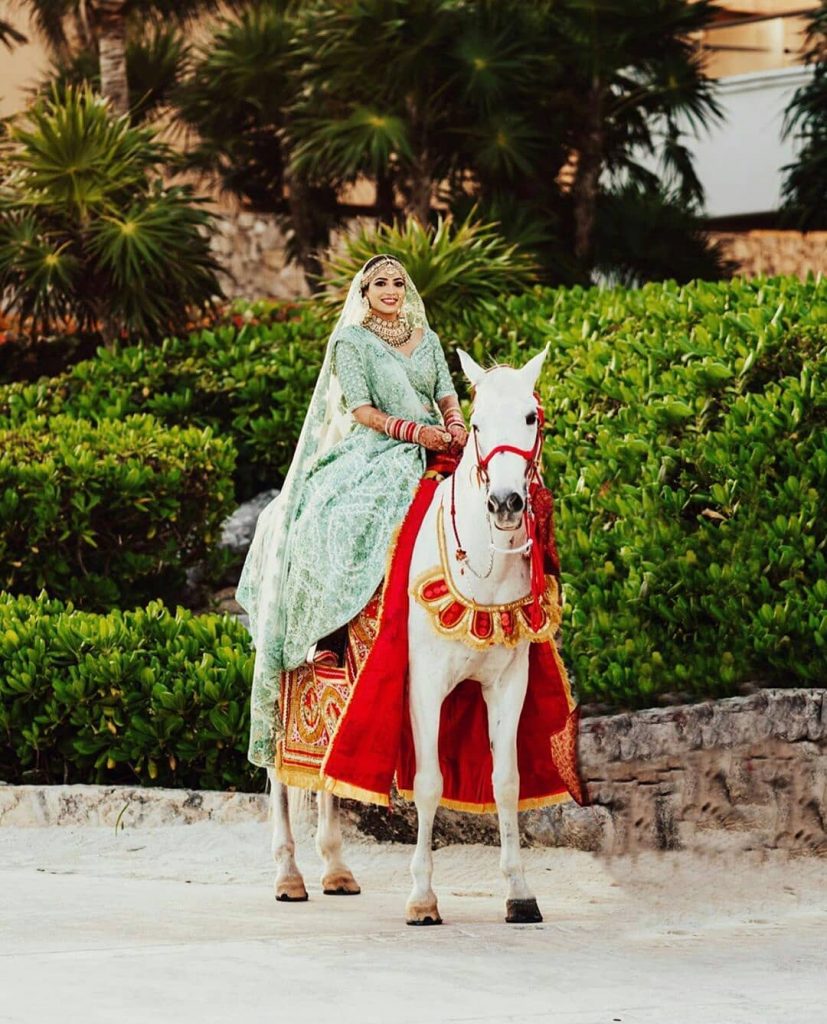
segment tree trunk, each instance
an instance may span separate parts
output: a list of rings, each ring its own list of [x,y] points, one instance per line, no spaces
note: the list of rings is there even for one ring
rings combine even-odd
[[[308,283],[313,291],[321,277],[322,267],[317,248],[314,244],[315,236],[315,228],[309,208],[310,200],[307,187],[299,178],[287,171],[285,175],[285,184],[287,188],[287,202],[294,239],[294,247],[297,261],[302,268]]]
[[[599,193],[599,181],[603,166],[603,153],[602,92],[599,80],[595,80],[588,96],[585,130],[578,151],[577,167],[572,191],[574,207],[574,224],[575,228],[574,255],[584,268],[588,269],[592,254],[596,210]]]
[[[432,171],[432,165],[429,155],[429,135],[427,123],[419,117],[419,108],[413,96],[406,98],[406,106],[414,155],[410,165],[403,190],[405,198],[405,214],[417,219],[424,226],[428,224],[429,220],[434,179]]]
[[[97,31],[102,95],[109,100],[113,113],[120,115],[128,114],[129,108],[129,95],[126,70],[126,35],[125,0],[98,0],[95,6],[95,18]]]
[[[410,173],[405,184],[404,192],[405,200],[405,214],[409,217],[416,217],[422,225],[428,224],[431,214],[431,202],[434,180],[428,162],[428,155],[423,153],[411,164]]]
[[[432,181],[430,175],[421,165],[417,165],[414,169],[408,193],[407,213],[417,219],[424,226],[428,224],[431,206],[432,190]]]
[[[392,176],[387,173],[380,172],[376,179],[376,207],[377,217],[381,224],[393,224],[394,216],[394,184]]]

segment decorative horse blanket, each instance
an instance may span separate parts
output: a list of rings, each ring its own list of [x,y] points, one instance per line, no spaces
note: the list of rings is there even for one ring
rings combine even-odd
[[[415,539],[441,478],[438,463],[424,475],[408,513],[392,543],[384,586],[350,624],[345,668],[338,668],[325,651],[312,663],[283,674],[281,688],[282,737],[278,747],[276,769],[281,782],[386,805],[394,777],[400,794],[412,800],[415,757],[407,700],[409,573]],[[530,643],[528,686],[518,731],[519,809],[523,810],[573,799],[582,804],[586,801],[577,768],[578,711],[572,698],[566,670],[552,639]],[[478,682],[468,679],[455,688],[443,703],[439,737],[440,763],[443,776],[442,806],[472,812],[495,812],[486,707]],[[545,614],[559,622],[556,581],[551,578],[543,603]],[[499,633],[511,622],[507,617],[497,623]]]

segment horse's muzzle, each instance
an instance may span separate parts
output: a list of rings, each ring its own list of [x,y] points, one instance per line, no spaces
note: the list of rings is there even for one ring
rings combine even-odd
[[[519,527],[521,523],[525,506],[525,500],[516,490],[511,492],[498,494],[493,492],[489,494],[487,505],[488,511],[493,518],[497,528],[505,530],[513,530]]]

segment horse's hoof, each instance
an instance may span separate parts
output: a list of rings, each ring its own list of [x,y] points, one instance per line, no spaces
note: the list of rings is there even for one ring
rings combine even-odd
[[[353,876],[349,871],[339,871],[323,877],[322,882],[323,894],[328,895],[339,896],[358,895],[361,891],[360,887]]]
[[[423,926],[442,925],[442,920],[436,903],[436,901],[424,903],[409,903],[406,909],[406,924],[412,926]]]
[[[308,900],[308,894],[303,881],[300,877],[293,876],[282,880],[277,881],[275,885],[275,899],[280,902],[304,902]]]
[[[527,898],[525,899],[508,899],[506,903],[506,917],[505,919],[507,923],[539,923],[544,921],[535,898]]]

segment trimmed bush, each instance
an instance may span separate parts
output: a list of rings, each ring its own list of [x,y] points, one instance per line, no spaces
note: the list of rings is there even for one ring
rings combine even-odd
[[[253,666],[248,634],[237,621],[227,616],[196,616],[178,607],[174,614],[157,601],[137,610],[99,615],[77,611],[43,594],[36,598],[0,593],[0,778],[8,782],[87,782],[214,788],[261,789],[261,775],[247,763],[248,698]]]
[[[230,441],[214,437],[209,429],[165,429],[154,417],[146,415],[95,424],[63,415],[34,418],[10,429],[0,429],[0,588],[31,594],[46,588],[56,597],[69,598],[91,609],[133,603],[176,590],[184,581],[186,569],[207,557],[223,520],[234,506],[231,478],[235,454]]]
[[[511,301],[501,327],[469,340],[477,357],[517,363],[547,340],[551,348],[540,386],[548,418],[545,452],[546,478],[558,497],[557,527],[567,601],[563,641],[582,699],[629,705],[652,704],[665,692],[704,697],[732,694],[749,685],[824,685],[827,672],[827,283],[778,279],[689,285],[653,284],[638,290],[540,292]]]
[[[778,279],[685,285],[652,284],[638,290],[535,289],[503,301],[496,318],[441,332],[447,348],[460,343],[481,362],[522,362],[547,341],[551,350],[540,386],[547,410],[546,476],[557,497],[557,525],[566,589],[564,648],[582,700],[615,706],[656,704],[664,694],[690,697],[734,694],[752,685],[821,685],[827,677],[827,361],[827,284]],[[149,406],[167,419],[203,417],[245,444],[245,493],[276,483],[287,466],[327,332],[314,305],[290,323],[223,328],[167,343],[163,360],[138,347],[83,364],[55,381],[0,391],[0,413],[20,422],[34,411],[95,409],[102,418]]]
[[[141,345],[98,351],[96,358],[79,363],[66,373],[31,384],[16,383],[0,387],[0,424],[23,423],[30,415],[64,413],[96,420],[117,419],[134,412],[151,413],[170,425],[208,427],[232,439],[238,452],[235,486],[240,501],[264,489],[279,485],[288,467],[321,361],[329,327],[320,321],[313,307],[307,307],[296,316],[279,322],[257,321],[254,308],[231,323],[193,333],[187,337],[165,339],[159,347]]]

